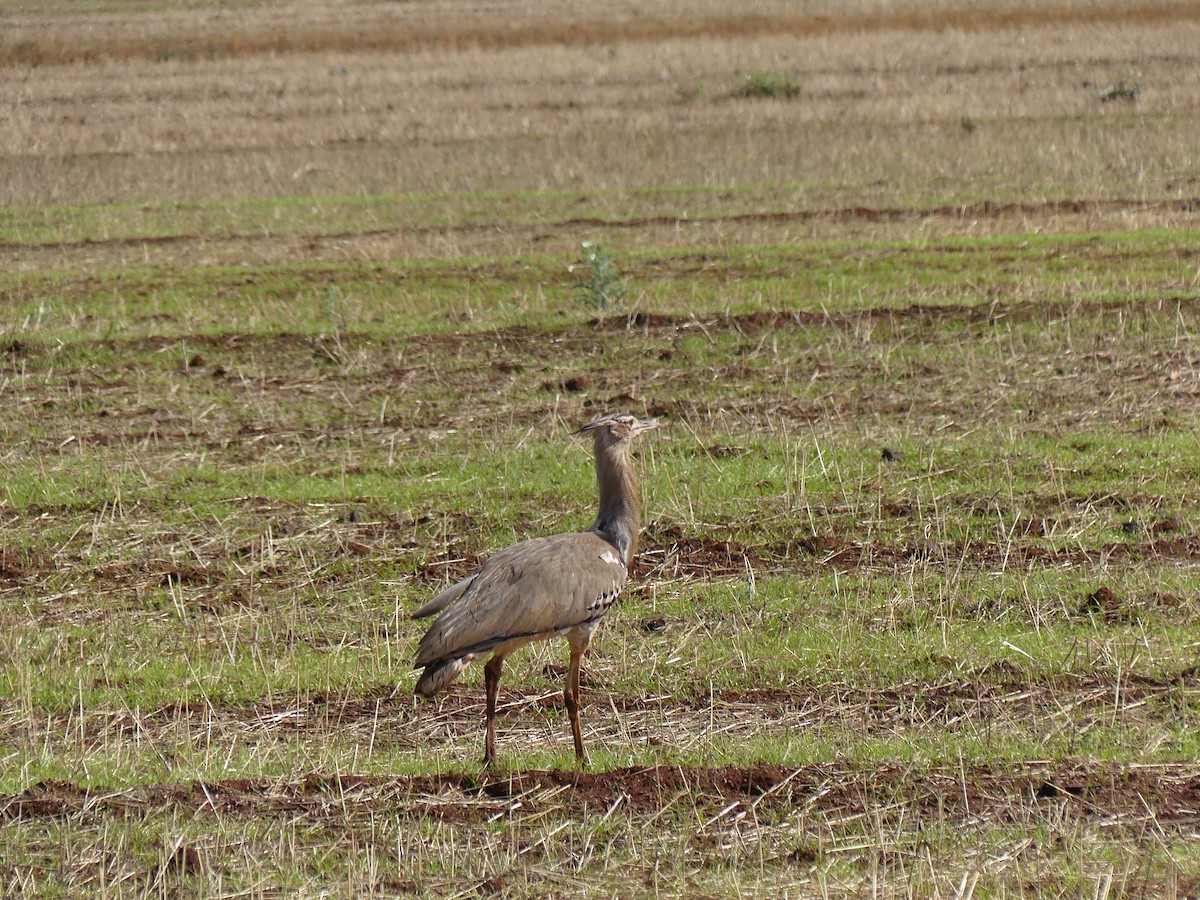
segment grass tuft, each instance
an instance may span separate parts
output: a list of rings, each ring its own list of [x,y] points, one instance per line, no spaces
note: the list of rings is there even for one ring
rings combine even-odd
[[[762,69],[751,72],[744,76],[741,82],[732,94],[737,97],[794,99],[801,94],[801,85],[787,74]]]

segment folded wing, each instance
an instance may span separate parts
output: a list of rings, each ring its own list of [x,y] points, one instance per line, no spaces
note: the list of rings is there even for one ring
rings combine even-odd
[[[501,644],[565,631],[600,619],[618,598],[628,575],[614,546],[595,532],[579,532],[530,539],[493,555],[475,575],[445,590],[416,613],[421,616],[445,609],[420,642],[414,667],[427,668],[448,660],[477,655]]]

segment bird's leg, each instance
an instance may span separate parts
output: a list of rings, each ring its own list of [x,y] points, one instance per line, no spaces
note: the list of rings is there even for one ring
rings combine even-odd
[[[581,661],[589,640],[585,637],[580,640],[573,636],[570,640],[571,655],[566,685],[564,689],[564,699],[572,731],[577,762],[582,767],[587,766],[588,758],[583,742],[579,717],[580,705],[579,698],[580,694],[579,685]]]
[[[495,741],[495,719],[498,689],[503,663],[503,656],[493,656],[484,667],[486,698],[486,719],[484,765],[492,765],[496,762]]]

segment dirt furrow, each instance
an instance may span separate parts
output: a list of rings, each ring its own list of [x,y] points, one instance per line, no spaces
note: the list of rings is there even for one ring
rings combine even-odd
[[[1154,675],[1128,673],[1118,677],[1031,674],[998,662],[969,673],[954,673],[948,660],[944,679],[915,678],[891,686],[874,688],[844,684],[798,685],[787,688],[709,691],[702,686],[687,694],[629,695],[597,685],[593,674],[585,673],[590,730],[601,742],[624,742],[638,746],[685,745],[696,740],[710,740],[733,729],[744,735],[847,732],[888,736],[936,727],[940,731],[978,735],[1032,721],[1069,728],[1104,718],[1154,716],[1161,706],[1200,693],[1200,667],[1193,665]],[[407,751],[477,739],[483,718],[483,692],[475,685],[463,682],[433,704],[415,702],[404,685],[384,685],[363,695],[294,697],[231,705],[214,702],[173,703],[144,713],[123,709],[32,716],[10,704],[0,705],[0,740],[14,747],[55,733],[99,747],[132,740],[163,748],[199,740],[212,747],[231,743],[319,740],[335,733],[344,740],[369,742],[372,747]],[[554,738],[562,727],[562,692],[557,684],[530,689],[516,682],[502,689],[498,713],[514,753]],[[563,676],[557,666],[548,663],[543,671],[555,682]]]
[[[607,333],[639,332],[645,336],[693,333],[732,332],[745,336],[766,332],[818,328],[850,331],[866,323],[888,324],[898,328],[932,328],[945,324],[989,325],[1025,321],[1057,321],[1067,316],[1075,319],[1117,313],[1200,315],[1200,295],[1138,298],[1082,303],[1068,300],[919,303],[893,307],[876,307],[842,310],[777,310],[704,316],[638,312],[593,318],[586,323],[543,329],[519,325],[480,331],[421,334],[419,341],[349,330],[336,334],[342,352],[373,349],[390,357],[399,348],[412,356],[474,346],[480,355],[494,362],[498,348],[519,351],[524,357],[541,352],[539,344],[561,357],[565,351],[595,347]],[[259,332],[229,332],[219,333],[154,334],[124,338],[103,337],[79,342],[85,346],[121,351],[126,358],[143,351],[165,351],[176,348],[205,349],[236,355],[300,356],[307,361],[331,361],[328,336],[285,331]],[[51,347],[31,338],[14,340],[0,347],[0,365],[36,372],[41,364],[63,370],[59,346]],[[415,376],[442,377],[424,365],[371,371],[358,378],[396,380]],[[223,365],[212,376],[229,382],[277,385],[271,378],[248,379],[228,373]],[[521,373],[523,365],[500,362],[500,374]],[[134,360],[131,369],[142,365]]]
[[[633,568],[638,584],[746,577],[747,570],[763,575],[803,575],[824,572],[905,572],[924,567],[966,564],[992,571],[1031,571],[1045,567],[1098,569],[1116,563],[1190,564],[1200,560],[1200,536],[1192,534],[1159,536],[1146,540],[1114,540],[1090,546],[1048,546],[1019,541],[1000,543],[981,541],[896,543],[799,536],[793,541],[770,546],[729,540],[651,534]],[[135,563],[96,565],[68,554],[54,556],[0,547],[0,589],[30,588],[65,577],[79,588],[89,585],[130,590],[177,585],[190,589],[179,601],[216,615],[229,604],[240,610],[237,595],[264,572],[230,574],[255,553],[254,542],[220,549],[200,563],[181,566],[164,551],[162,559],[152,556]],[[385,559],[425,556],[428,549],[437,551],[436,559],[415,563],[409,577],[431,587],[468,575],[487,557],[472,545],[439,543],[421,536],[411,518],[393,526],[394,540],[357,531],[354,526],[333,526],[305,534],[304,547],[328,558]],[[1196,604],[1187,598],[1165,593],[1126,598],[1088,593],[1074,598],[1075,616],[1097,615],[1108,620],[1136,620],[1139,609],[1175,607],[1180,615]],[[41,517],[79,512],[77,507],[37,506],[24,511]],[[354,584],[363,574],[352,570],[329,580],[327,585]],[[287,524],[277,521],[275,535],[285,534]],[[69,605],[55,609],[55,615],[69,615]],[[296,580],[308,584],[311,578],[302,572]],[[272,583],[282,589],[287,583],[276,578]],[[247,507],[255,506],[255,498],[244,498]]]
[[[170,36],[114,33],[112,24],[81,35],[42,34],[0,45],[0,66],[35,66],[112,60],[180,58],[223,58],[296,53],[363,51],[410,53],[434,50],[501,49],[536,46],[589,46],[628,42],[642,43],[705,38],[727,39],[787,35],[806,38],[832,35],[905,31],[932,32],[954,31],[977,32],[1083,24],[1164,23],[1194,21],[1200,14],[1193,4],[1161,2],[1136,5],[1024,5],[1008,9],[903,7],[888,11],[853,11],[824,15],[800,14],[783,10],[761,13],[690,15],[685,18],[624,16],[607,18],[535,14],[505,23],[506,27],[468,15],[444,16],[444,21],[401,20],[378,17],[366,27],[302,17],[282,28],[279,22],[248,21],[236,35],[216,32],[201,19],[177,24]],[[136,22],[138,18],[127,16],[116,21]]]
[[[575,232],[587,228],[614,229],[640,229],[655,226],[678,228],[704,224],[788,224],[811,221],[854,222],[900,222],[936,218],[958,220],[970,220],[1108,213],[1126,211],[1200,213],[1200,198],[1179,198],[1151,200],[1081,198],[1022,202],[1000,202],[985,200],[977,203],[923,207],[856,207],[736,213],[726,215],[681,217],[665,215],[618,218],[581,217],[531,224],[510,223],[504,227],[511,233],[526,232],[543,238],[553,232]],[[0,250],[28,251],[128,247],[224,242],[244,244],[279,240],[279,236],[252,233],[215,238],[211,235],[183,234],[92,238],[68,242],[15,243],[0,240]],[[310,242],[337,242],[424,235],[494,233],[498,227],[494,222],[401,227],[296,235]]]
[[[82,817],[142,816],[170,810],[243,817],[304,817],[314,819],[358,819],[381,814],[475,822],[506,815],[526,817],[554,809],[572,814],[601,813],[619,802],[639,817],[678,805],[708,811],[803,809],[807,814],[848,816],[901,810],[919,816],[934,814],[951,821],[990,819],[1021,822],[1033,810],[1053,808],[1060,817],[1094,822],[1124,816],[1126,824],[1189,833],[1200,831],[1200,766],[1190,763],[1131,765],[1083,760],[1063,763],[1033,762],[1005,767],[923,771],[887,763],[862,768],[844,762],[790,767],[761,764],[715,768],[671,766],[627,767],[599,773],[550,770],[445,774],[429,776],[349,776],[314,773],[291,780],[236,778],[222,781],[150,784],[111,790],[58,781],[43,782],[0,798],[0,820]]]

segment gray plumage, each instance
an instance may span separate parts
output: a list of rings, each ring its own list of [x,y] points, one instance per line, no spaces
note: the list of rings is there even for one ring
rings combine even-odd
[[[579,762],[587,763],[579,723],[579,669],[581,658],[599,621],[620,595],[637,548],[640,514],[637,487],[629,457],[632,437],[659,426],[655,420],[641,421],[630,415],[615,414],[593,421],[579,430],[592,434],[600,499],[598,516],[587,531],[532,538],[494,554],[475,574],[444,590],[415,612],[414,619],[440,613],[419,644],[414,667],[424,669],[414,691],[428,697],[447,687],[468,664],[486,653],[493,654],[485,668],[487,711],[484,762],[495,762],[494,725],[496,695],[504,657],[527,643],[560,635],[567,637],[572,652],[564,694]]]
[[[451,607],[437,619],[420,644],[414,666],[427,669],[415,689],[426,697],[441,689],[442,670],[457,657],[475,657],[499,646],[552,636],[600,619],[618,596],[626,580],[626,570],[614,547],[596,532],[581,532],[530,539],[493,555],[475,575],[432,600],[430,614],[443,606],[442,595],[457,591],[464,601],[455,603],[453,595],[444,602]]]

